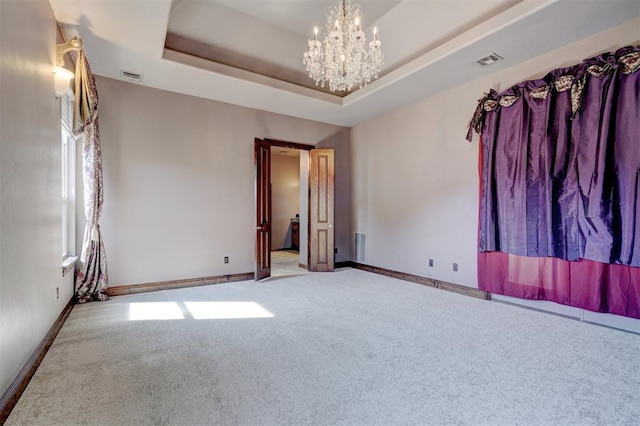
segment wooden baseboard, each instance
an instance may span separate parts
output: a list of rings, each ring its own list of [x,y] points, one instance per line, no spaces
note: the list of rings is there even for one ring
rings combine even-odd
[[[300,262],[298,266],[303,269],[308,270],[308,266],[304,264],[301,263]]]
[[[75,299],[72,297],[28,360],[21,370],[0,399],[0,425],[4,424],[38,368],[73,308]]]
[[[355,262],[349,261],[341,261],[339,262],[335,262],[334,265],[334,269],[349,267],[353,267],[353,263]]]
[[[415,275],[391,270],[379,267],[371,266],[355,262],[351,262],[351,266],[358,269],[391,277],[419,284],[448,291],[468,296],[485,300],[491,300],[491,294],[485,291],[460,285],[437,280]]]
[[[108,288],[106,292],[109,296],[116,296],[140,293],[183,288],[217,284],[241,281],[254,280],[254,272],[241,273],[226,275],[169,281],[117,286]]]

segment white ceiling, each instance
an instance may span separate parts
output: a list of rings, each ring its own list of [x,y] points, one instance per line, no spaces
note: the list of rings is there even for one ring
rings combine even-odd
[[[122,80],[121,70],[143,74],[143,85],[268,111],[345,126],[352,126],[451,87],[513,65],[639,16],[640,0],[369,0],[353,1],[361,5],[369,38],[372,25],[378,27],[385,57],[385,68],[380,78],[364,88],[345,95],[327,93],[315,89],[302,64],[302,54],[314,25],[323,28],[326,12],[335,1],[319,0],[217,0],[72,0],[49,0],[67,38],[78,34],[82,39],[94,74]],[[493,52],[498,53],[506,59],[484,69],[474,61]]]
[[[271,151],[271,155],[275,155],[291,157],[295,157],[299,158],[301,150],[297,149],[289,148],[284,148],[275,146]]]
[[[325,23],[325,16],[330,7],[338,4],[337,0],[227,0],[219,0],[215,2],[271,24],[293,31],[304,37],[309,37],[314,26],[322,27]],[[363,23],[364,28],[368,28],[402,0],[359,0],[351,3],[360,5],[362,10],[367,12],[365,18],[369,21]],[[190,0],[174,0],[174,4],[182,7],[186,3],[195,3]]]

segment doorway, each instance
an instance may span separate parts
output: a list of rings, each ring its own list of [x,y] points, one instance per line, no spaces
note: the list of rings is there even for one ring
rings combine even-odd
[[[292,261],[297,249],[299,259],[298,266],[305,266],[311,271],[333,271],[334,233],[333,225],[334,219],[334,149],[316,149],[310,145],[267,139],[255,138],[255,196],[256,204],[255,277],[256,281],[272,276],[272,251],[277,252],[277,262],[273,265],[278,268],[285,258],[285,269],[291,271]],[[272,174],[272,167],[280,167],[281,163],[287,170],[278,170]],[[285,206],[279,205],[284,200]]]
[[[308,166],[303,168],[303,163],[308,160],[308,151],[288,147],[272,146],[271,153],[271,203],[272,207],[271,228],[271,276],[275,277],[299,275],[307,272],[305,250],[301,250],[301,240],[305,242],[304,247],[306,249],[306,220],[302,220],[301,215],[306,219],[307,193],[308,181],[302,178],[308,176]],[[302,208],[304,202],[305,209]]]

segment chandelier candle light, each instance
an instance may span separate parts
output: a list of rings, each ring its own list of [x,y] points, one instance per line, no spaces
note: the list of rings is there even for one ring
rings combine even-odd
[[[314,37],[308,41],[308,49],[304,54],[303,62],[310,77],[315,80],[316,85],[325,86],[325,81],[329,82],[330,91],[351,91],[356,84],[361,88],[377,78],[383,64],[383,56],[381,50],[381,43],[377,38],[377,28],[373,28],[373,39],[366,50],[365,45],[366,41],[362,26],[362,14],[359,5],[352,5],[350,0],[343,0],[336,6],[332,6],[327,16],[326,31],[323,44],[318,39],[318,28],[314,27]]]

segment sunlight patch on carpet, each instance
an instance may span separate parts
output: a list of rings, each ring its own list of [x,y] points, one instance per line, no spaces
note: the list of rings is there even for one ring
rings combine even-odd
[[[256,302],[183,302],[195,320],[206,319],[233,319],[256,318],[271,318],[275,316]]]

